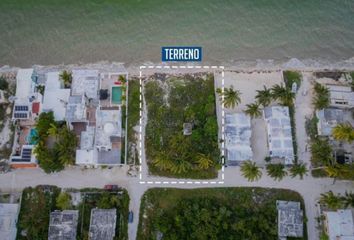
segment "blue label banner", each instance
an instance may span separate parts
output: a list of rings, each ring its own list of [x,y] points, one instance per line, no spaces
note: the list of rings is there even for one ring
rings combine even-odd
[[[202,61],[202,47],[192,47],[184,46],[186,47],[178,46],[180,47],[175,46],[171,46],[169,47],[162,47],[161,56],[162,62],[176,61],[180,61],[189,62],[195,61],[199,62]]]

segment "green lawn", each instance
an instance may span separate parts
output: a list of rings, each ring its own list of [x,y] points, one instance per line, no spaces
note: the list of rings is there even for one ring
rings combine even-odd
[[[148,190],[143,196],[140,211],[140,218],[137,240],[156,239],[157,234],[162,234],[164,239],[253,239],[272,240],[277,239],[277,219],[276,200],[287,200],[300,201],[304,210],[304,205],[302,197],[296,192],[288,190],[278,189],[254,188],[211,188],[187,190],[185,189],[169,189],[158,188]],[[307,239],[306,224],[306,220],[304,220],[304,238],[301,239]]]
[[[170,77],[164,80],[165,76],[155,77],[147,80],[144,93],[147,104],[148,118],[146,129],[145,145],[150,173],[157,175],[192,178],[213,178],[217,176],[216,169],[219,165],[220,152],[218,148],[218,129],[216,117],[215,103],[214,80],[213,75],[199,75],[197,76],[185,75],[181,77]],[[183,123],[191,123],[193,127],[191,135],[183,135]]]
[[[134,130],[133,128],[137,125],[139,124],[140,110],[139,103],[140,105],[140,98],[139,100],[140,93],[139,89],[140,85],[139,83],[139,79],[129,79],[128,84],[128,123],[127,132],[128,138],[127,136],[128,142],[128,156],[127,163],[130,164],[138,163],[138,154],[136,148],[132,148],[133,144],[137,145],[138,144],[136,136],[137,134]]]

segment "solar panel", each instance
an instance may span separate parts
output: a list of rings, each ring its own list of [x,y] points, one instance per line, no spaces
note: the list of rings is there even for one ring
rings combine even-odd
[[[28,117],[27,113],[21,113],[15,112],[14,114],[14,118],[20,119],[24,119],[28,118]]]
[[[15,106],[15,111],[28,111],[28,106],[24,105],[19,105]]]

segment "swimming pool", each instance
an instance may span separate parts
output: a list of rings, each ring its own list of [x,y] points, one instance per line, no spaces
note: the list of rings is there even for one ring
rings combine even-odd
[[[122,88],[119,86],[116,86],[112,87],[112,103],[115,104],[121,104],[122,92]]]
[[[38,138],[37,140],[38,133],[36,129],[35,128],[31,128],[31,129],[26,138],[27,143],[30,145],[36,145],[38,142]]]

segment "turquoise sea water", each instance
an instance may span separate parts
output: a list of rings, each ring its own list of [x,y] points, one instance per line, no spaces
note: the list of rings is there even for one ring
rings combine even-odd
[[[204,60],[217,63],[235,60],[244,60],[267,59],[284,60],[295,57],[301,59],[316,58],[335,60],[354,57],[354,0],[173,0],[54,0],[0,0],[0,65],[8,64],[19,66],[29,66],[35,64],[85,63],[106,60],[132,64],[147,61],[160,62],[160,47],[168,45],[195,45],[202,46],[204,50]]]

